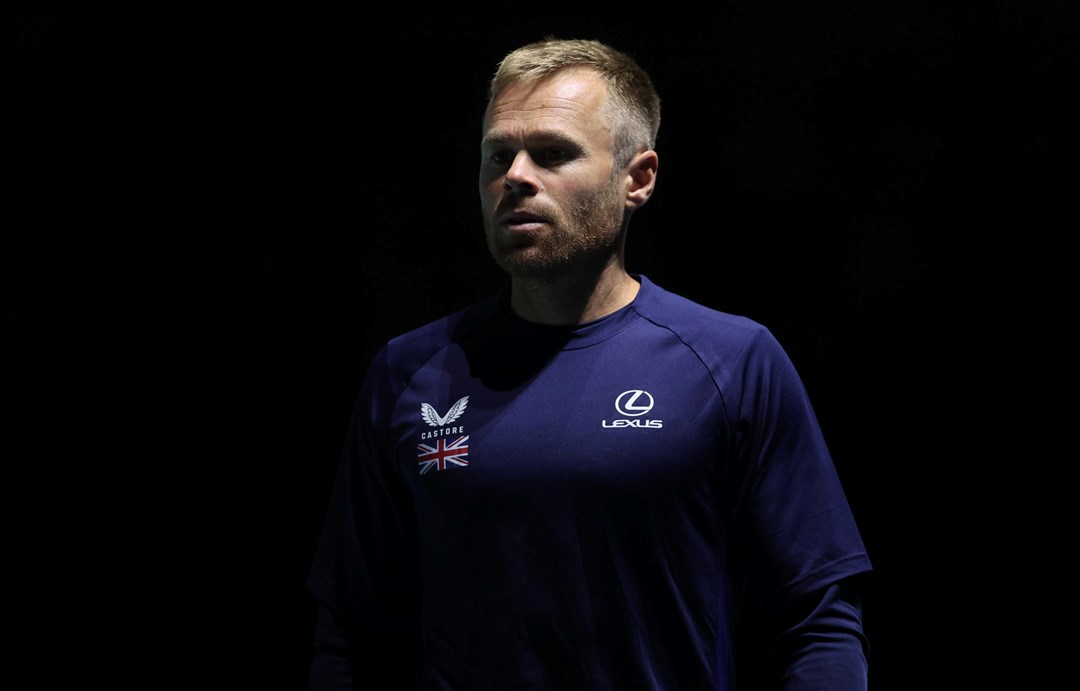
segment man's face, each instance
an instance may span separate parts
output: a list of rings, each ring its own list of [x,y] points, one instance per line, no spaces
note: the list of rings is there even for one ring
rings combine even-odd
[[[608,262],[619,242],[626,201],[625,176],[614,168],[612,126],[602,107],[608,97],[604,81],[591,70],[573,68],[534,84],[516,84],[507,88],[490,107],[483,140],[479,182],[487,245],[497,263],[515,278],[550,278],[583,268],[600,268]]]

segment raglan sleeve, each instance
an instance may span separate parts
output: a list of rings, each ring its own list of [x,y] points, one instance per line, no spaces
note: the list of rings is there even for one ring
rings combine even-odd
[[[737,439],[737,458],[742,474],[734,518],[739,545],[746,556],[750,627],[759,638],[750,665],[762,679],[768,680],[759,687],[795,690],[861,691],[866,688],[869,645],[863,629],[861,588],[872,567],[851,508],[803,382],[786,352],[767,328],[758,330],[742,357],[737,386],[732,387]]]
[[[353,411],[323,527],[307,577],[307,587],[314,598],[316,611],[314,650],[308,681],[309,691],[325,691],[341,689],[412,689],[419,636],[418,538],[410,492],[389,448],[387,425],[397,395],[384,348],[372,362],[362,384]]]

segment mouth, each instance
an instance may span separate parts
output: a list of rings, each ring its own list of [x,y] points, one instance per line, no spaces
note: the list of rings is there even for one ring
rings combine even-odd
[[[525,211],[516,210],[501,215],[498,220],[499,224],[512,232],[527,232],[539,230],[549,222],[545,217]]]

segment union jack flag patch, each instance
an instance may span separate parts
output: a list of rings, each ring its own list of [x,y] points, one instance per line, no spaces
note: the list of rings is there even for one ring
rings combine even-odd
[[[438,439],[435,447],[425,444],[418,444],[418,461],[420,474],[424,474],[433,469],[439,471],[445,470],[449,467],[457,466],[461,467],[468,466],[469,462],[465,458],[468,454],[468,443],[469,435],[459,437],[448,444],[445,439]]]

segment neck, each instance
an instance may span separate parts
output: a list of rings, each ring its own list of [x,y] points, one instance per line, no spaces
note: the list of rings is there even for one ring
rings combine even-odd
[[[569,325],[589,322],[615,312],[631,302],[640,288],[639,282],[627,273],[622,266],[611,265],[597,275],[566,275],[553,278],[513,278],[511,289],[511,305],[516,314],[529,322],[553,325]]]

